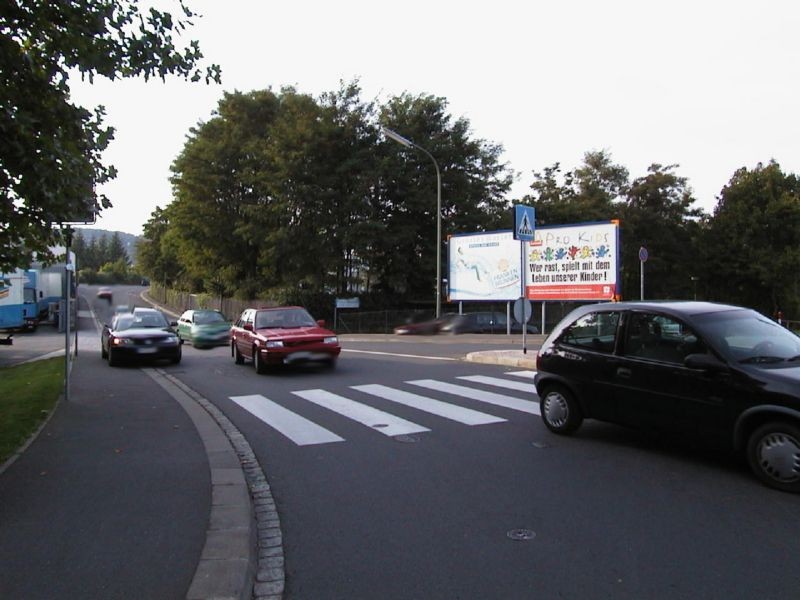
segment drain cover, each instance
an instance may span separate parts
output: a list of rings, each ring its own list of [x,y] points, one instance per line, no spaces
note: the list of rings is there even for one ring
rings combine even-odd
[[[536,535],[534,531],[527,529],[513,529],[507,532],[507,538],[517,541],[522,541],[534,539]]]
[[[393,437],[394,440],[403,443],[415,443],[419,440],[417,438],[410,435],[398,435]]]

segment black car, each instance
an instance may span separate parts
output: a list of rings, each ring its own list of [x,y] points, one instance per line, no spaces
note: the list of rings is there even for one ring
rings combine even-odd
[[[169,323],[161,312],[155,309],[137,308],[131,313],[119,313],[114,315],[110,324],[104,326],[101,335],[101,356],[108,360],[109,366],[115,366],[125,359],[167,359],[176,364],[180,362],[182,355],[180,340],[172,328],[177,323]]]
[[[586,417],[633,427],[695,435],[711,441],[719,440],[745,455],[751,469],[763,483],[783,491],[800,492],[800,337],[751,309],[703,302],[623,302],[589,305],[574,310],[558,324],[539,349],[535,379],[543,422],[549,430],[561,434],[573,433]]]

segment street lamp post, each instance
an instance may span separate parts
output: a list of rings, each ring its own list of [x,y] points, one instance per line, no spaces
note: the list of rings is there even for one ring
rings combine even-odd
[[[697,298],[697,282],[700,278],[696,276],[691,276],[690,278],[693,283],[694,299],[696,302]]]
[[[411,147],[420,151],[432,160],[436,171],[437,181],[437,211],[436,215],[437,229],[437,235],[436,244],[437,248],[436,257],[436,310],[435,315],[437,319],[441,317],[441,284],[442,280],[441,275],[441,178],[438,164],[434,157],[425,149],[386,127],[382,127],[382,131],[385,136],[406,147]]]

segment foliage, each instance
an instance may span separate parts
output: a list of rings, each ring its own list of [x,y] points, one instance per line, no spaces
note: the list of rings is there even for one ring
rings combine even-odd
[[[52,225],[76,220],[94,207],[101,209],[111,205],[107,197],[95,194],[95,187],[115,177],[115,168],[102,163],[101,156],[113,137],[113,129],[103,125],[104,111],[102,105],[91,111],[70,103],[69,74],[79,74],[91,81],[97,75],[112,79],[142,75],[145,79],[175,75],[193,80],[219,81],[219,69],[215,64],[202,71],[197,65],[203,57],[195,40],[182,47],[176,46],[173,35],[184,31],[196,16],[181,0],[177,0],[178,16],[151,8],[146,10],[133,0],[74,0],[55,2],[21,0],[3,3],[0,9],[0,140],[0,259],[0,272],[30,263],[34,252],[42,262],[54,259],[48,248],[60,242],[60,232]]]
[[[451,121],[443,98],[401,96],[380,107],[361,99],[359,86],[354,81],[315,99],[292,88],[225,94],[211,120],[192,129],[184,149],[172,165],[175,201],[166,209],[156,211],[145,227],[145,240],[140,246],[139,267],[154,279],[191,291],[254,298],[286,288],[317,298],[379,290],[388,296],[433,298],[436,243],[436,176],[427,156],[406,152],[392,141],[379,141],[378,122],[423,142],[442,169],[443,241],[450,232],[499,227],[508,209],[503,197],[512,179],[498,159],[502,148],[469,137],[469,123],[463,119]]]
[[[772,161],[765,166],[759,163],[752,171],[745,168],[737,170],[727,185],[723,188],[716,208],[703,237],[705,270],[703,279],[711,297],[756,308],[765,314],[772,316],[780,309],[789,318],[793,315],[800,315],[800,204],[800,179],[792,174],[785,174],[776,162]]]

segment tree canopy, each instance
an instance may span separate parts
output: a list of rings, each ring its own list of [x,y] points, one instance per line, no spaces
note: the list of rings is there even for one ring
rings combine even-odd
[[[357,82],[351,82],[316,98],[291,88],[225,94],[212,119],[193,128],[183,150],[172,166],[175,201],[146,225],[140,252],[142,268],[157,282],[160,276],[187,289],[250,297],[260,294],[287,294],[300,289],[333,294],[372,293],[398,301],[433,297],[436,265],[436,175],[429,158],[379,137],[380,123],[416,140],[435,156],[442,172],[443,238],[448,234],[500,226],[508,211],[505,196],[512,180],[505,165],[499,162],[500,146],[471,138],[468,121],[449,116],[445,99],[424,95],[394,97],[382,106],[362,100]],[[167,273],[162,257],[167,250],[174,251],[178,272]]]
[[[112,205],[107,197],[95,192],[97,186],[116,176],[114,167],[103,163],[101,156],[113,137],[113,129],[103,124],[104,110],[101,105],[91,110],[72,104],[68,79],[76,74],[91,80],[97,75],[112,79],[137,76],[164,78],[171,74],[191,80],[220,81],[219,66],[199,67],[203,56],[195,40],[181,47],[175,40],[197,17],[182,0],[176,0],[177,15],[152,8],[144,9],[134,0],[74,0],[55,2],[16,0],[0,5],[0,140],[0,260],[0,271],[28,264],[35,252],[41,261],[53,260],[48,248],[58,242],[60,232],[52,226]]]

